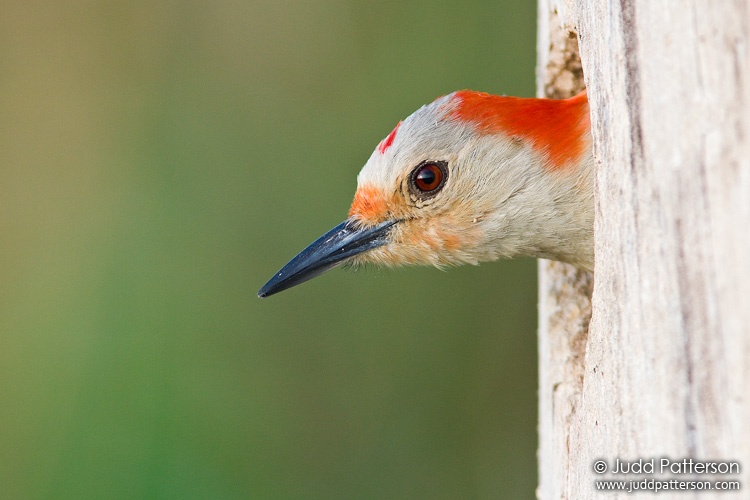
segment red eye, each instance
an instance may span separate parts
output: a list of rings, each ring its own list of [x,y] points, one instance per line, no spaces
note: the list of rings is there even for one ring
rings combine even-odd
[[[433,194],[443,186],[447,172],[444,162],[428,162],[417,167],[412,175],[412,179],[413,185],[419,192],[427,194]]]

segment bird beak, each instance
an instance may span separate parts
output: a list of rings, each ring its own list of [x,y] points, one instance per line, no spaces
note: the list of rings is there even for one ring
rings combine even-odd
[[[396,221],[390,220],[371,227],[363,226],[350,218],[335,227],[316,240],[290,261],[259,290],[258,296],[262,298],[272,295],[307,281],[341,264],[346,260],[354,256],[386,244],[388,231]]]

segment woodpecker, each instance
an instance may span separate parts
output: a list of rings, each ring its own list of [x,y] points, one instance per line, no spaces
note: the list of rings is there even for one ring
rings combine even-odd
[[[441,267],[526,256],[563,261],[587,270],[593,270],[593,221],[594,217],[593,184],[594,162],[591,149],[589,109],[586,93],[562,100],[511,97],[465,90],[450,93],[421,108],[399,123],[377,146],[357,177],[357,189],[346,220],[320,237],[289,262],[260,289],[258,297],[266,297],[306,281],[340,264],[371,264],[391,266],[409,264],[431,265]]]

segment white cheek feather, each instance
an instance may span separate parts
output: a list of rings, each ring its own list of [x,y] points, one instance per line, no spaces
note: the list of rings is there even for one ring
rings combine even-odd
[[[476,250],[478,260],[487,260],[524,255],[566,261],[590,270],[593,266],[593,160],[589,154],[584,155],[585,161],[562,170],[553,170],[541,156],[528,145],[520,144],[498,134],[480,136],[476,141],[467,145],[468,152],[465,169],[458,168],[456,192],[471,193],[472,205],[481,212],[484,241]]]

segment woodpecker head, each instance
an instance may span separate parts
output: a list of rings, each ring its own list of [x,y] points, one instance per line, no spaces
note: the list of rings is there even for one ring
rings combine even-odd
[[[440,266],[479,262],[523,255],[561,260],[588,269],[593,268],[593,161],[590,150],[588,106],[585,93],[566,100],[528,99],[496,96],[472,91],[459,91],[442,97],[416,111],[393,129],[378,145],[358,176],[358,187],[346,221],[322,236],[281,269],[258,293],[262,298],[303,282],[341,263],[390,265],[421,264]]]

